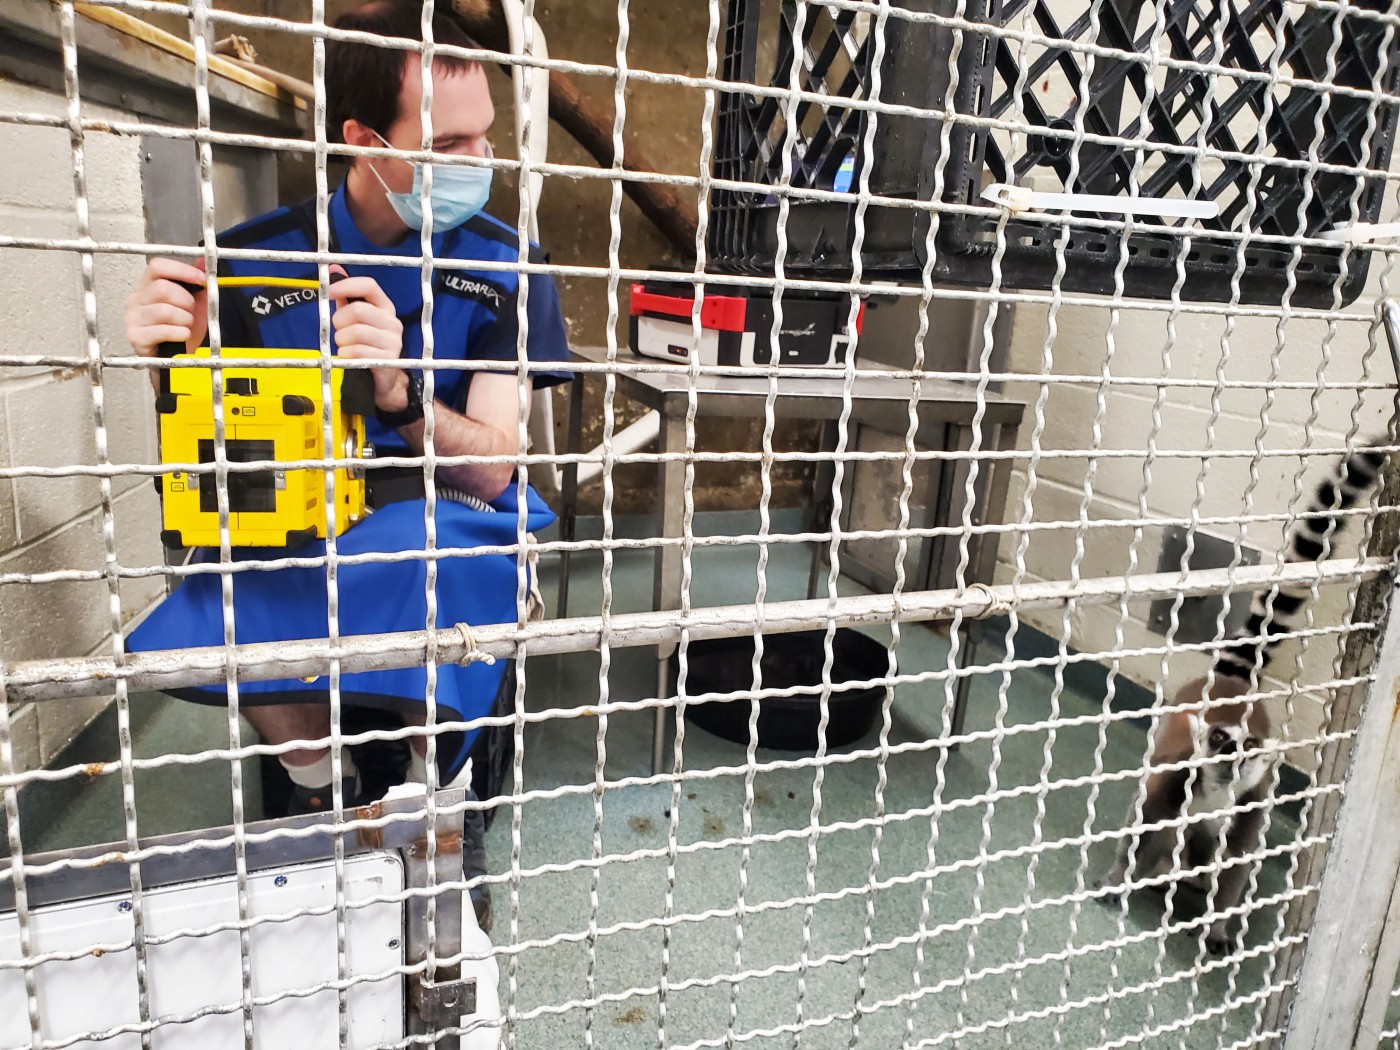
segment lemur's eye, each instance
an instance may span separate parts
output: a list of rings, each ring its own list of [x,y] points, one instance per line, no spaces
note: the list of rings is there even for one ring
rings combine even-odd
[[[1245,749],[1251,751],[1259,749],[1261,745],[1261,741],[1256,737],[1251,736],[1246,739],[1245,744]]]
[[[1209,735],[1209,742],[1211,746],[1216,747],[1222,746],[1229,738],[1228,734],[1222,729],[1214,728]]]

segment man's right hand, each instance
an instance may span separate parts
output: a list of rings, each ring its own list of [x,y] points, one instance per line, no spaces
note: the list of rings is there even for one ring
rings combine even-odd
[[[207,279],[202,260],[193,265],[157,256],[149,262],[137,287],[126,299],[125,326],[128,341],[138,355],[152,357],[161,343],[178,342],[191,351],[202,342],[207,326],[207,291],[192,294],[176,281],[204,287]]]

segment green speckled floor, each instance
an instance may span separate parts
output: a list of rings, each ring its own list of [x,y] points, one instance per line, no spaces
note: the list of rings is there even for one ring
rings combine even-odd
[[[949,754],[931,750],[893,756],[886,765],[882,827],[870,827],[880,781],[875,760],[828,764],[822,777],[820,823],[840,826],[818,838],[811,895],[806,827],[812,822],[814,775],[810,767],[755,776],[752,831],[764,839],[745,850],[743,773],[686,778],[675,813],[678,846],[716,846],[667,858],[673,792],[669,785],[611,789],[602,805],[601,867],[570,867],[593,856],[594,799],[588,794],[531,802],[519,812],[519,871],[545,870],[520,880],[517,909],[507,884],[497,889],[495,943],[564,941],[523,950],[501,976],[516,985],[516,1047],[548,1050],[592,1044],[610,1049],[724,1044],[730,1030],[748,1047],[790,1047],[799,1020],[808,1047],[1228,1047],[1251,1032],[1264,967],[1248,950],[1272,937],[1277,912],[1267,906],[1253,914],[1244,959],[1198,961],[1198,941],[1184,933],[1161,938],[1161,898],[1133,899],[1130,910],[1072,897],[1086,876],[1080,844],[1093,793],[1087,784],[1045,792],[1039,785],[1093,773],[1099,726],[1062,729],[1049,751],[1043,729],[975,743]],[[225,823],[230,817],[227,765],[163,769],[137,779],[143,834]],[[529,790],[593,783],[599,720],[580,716],[528,728],[523,770]],[[112,777],[91,783],[55,824],[24,828],[27,850],[54,848],[121,837],[120,787]],[[136,735],[137,754],[199,750],[226,742],[224,713],[145,696],[135,702],[160,706]],[[1016,727],[1044,720],[1050,713],[1051,678],[1024,671],[1012,678],[999,716],[998,674],[977,677],[967,728]],[[581,707],[598,701],[598,654],[530,659],[526,667],[530,709]],[[725,548],[696,553],[694,605],[752,600],[757,552]],[[611,781],[649,773],[651,714],[615,714],[606,725],[606,775]],[[890,744],[935,739],[941,730],[942,684],[902,686],[891,711]],[[651,556],[618,553],[612,574],[615,614],[650,606]],[[653,695],[657,666],[649,650],[617,650],[608,678],[614,700]],[[684,737],[684,769],[691,773],[744,765],[744,749],[690,726]],[[806,553],[775,546],[769,568],[771,601],[806,596]],[[905,672],[946,667],[947,641],[927,630],[906,627],[899,654]],[[1142,728],[1120,721],[1109,729],[1101,759],[1109,772],[1141,762]],[[599,609],[601,557],[574,559],[571,614]],[[1097,793],[1095,828],[1108,827],[1127,807],[1131,787],[1109,781]],[[512,820],[505,811],[488,837],[493,871],[511,872]],[[1059,700],[1063,716],[1098,712],[1101,699],[1067,692]],[[1280,892],[1285,872],[1272,860],[1261,875],[1261,895]],[[686,917],[669,934],[629,927],[666,914]],[[591,958],[585,939],[595,892],[601,935]],[[1089,882],[1108,860],[1109,845],[1089,851]],[[1285,842],[1297,829],[1278,819],[1270,842]],[[589,997],[602,1000],[593,1010],[557,1008]],[[978,802],[993,784],[1011,797]],[[552,595],[554,566],[545,563],[545,594]],[[742,891],[742,942],[733,917]],[[761,750],[760,762],[794,756]],[[875,731],[855,747],[877,745]],[[929,864],[946,870],[927,881]]]

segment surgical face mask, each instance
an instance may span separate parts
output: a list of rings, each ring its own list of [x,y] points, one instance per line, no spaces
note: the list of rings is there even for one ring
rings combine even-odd
[[[482,211],[489,199],[493,172],[492,168],[436,164],[433,170],[430,196],[433,232],[442,232],[458,227]],[[414,177],[411,192],[397,193],[390,190],[371,161],[370,169],[384,189],[389,203],[401,220],[411,229],[421,230],[425,225],[422,203],[423,163],[413,163]],[[391,145],[376,132],[376,136],[387,146]],[[494,156],[488,145],[487,158]]]

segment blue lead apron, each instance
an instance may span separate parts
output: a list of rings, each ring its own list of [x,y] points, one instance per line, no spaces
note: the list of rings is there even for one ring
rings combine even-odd
[[[418,556],[399,561],[337,565],[339,628],[341,636],[386,634],[427,628],[425,499],[395,502],[375,512],[336,539],[337,555],[404,552]],[[327,638],[328,634],[327,571],[324,566],[239,571],[233,574],[233,613],[238,644]],[[438,558],[436,627],[447,628],[461,622],[478,625],[516,622],[517,560],[513,553],[467,553]],[[224,645],[220,574],[190,575],[127,639],[129,652]],[[440,499],[436,502],[437,550],[515,545],[518,523],[516,489],[512,484],[488,512]],[[466,720],[486,716],[499,688],[506,662],[438,665],[435,693],[439,720]],[[416,667],[342,674],[341,702],[411,714],[422,712],[427,688],[427,668]],[[238,682],[240,706],[329,701],[328,677],[313,680],[287,679]],[[326,543],[316,540],[291,549],[233,549],[233,563],[282,557],[323,557]],[[550,524],[555,516],[533,490],[528,490],[526,529],[533,532]],[[221,686],[170,690],[178,698],[209,704],[227,704],[226,689]],[[444,768],[459,769],[479,731],[466,732],[457,758]],[[218,551],[201,549],[195,563],[217,563]]]

